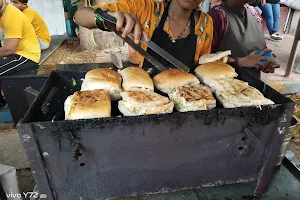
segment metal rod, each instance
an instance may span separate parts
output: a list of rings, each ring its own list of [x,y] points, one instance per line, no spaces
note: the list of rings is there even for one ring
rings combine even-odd
[[[293,67],[295,63],[296,58],[299,47],[300,35],[300,19],[299,19],[297,28],[293,44],[291,52],[287,66],[285,74],[285,77],[289,77],[292,71]]]
[[[286,30],[289,23],[292,9],[293,8],[289,8],[286,20],[284,25],[283,32],[286,33]]]

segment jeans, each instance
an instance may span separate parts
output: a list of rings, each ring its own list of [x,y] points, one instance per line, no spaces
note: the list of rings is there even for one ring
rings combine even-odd
[[[262,7],[263,15],[265,16],[266,20],[266,24],[270,35],[279,31],[280,25],[280,4],[273,4],[267,3]]]

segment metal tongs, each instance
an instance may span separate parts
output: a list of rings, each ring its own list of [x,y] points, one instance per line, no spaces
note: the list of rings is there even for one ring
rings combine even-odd
[[[128,36],[124,38],[122,36],[122,32],[116,30],[116,22],[117,22],[116,18],[108,14],[99,8],[95,10],[95,14],[98,14],[105,21],[105,25],[111,29],[112,30],[129,45],[135,50],[139,53],[148,61],[155,67],[159,70],[162,71],[166,70],[166,67],[164,66],[147,52],[142,49],[140,45],[135,44],[133,40],[129,37]],[[179,69],[180,69],[185,72],[189,72],[190,68],[188,67],[180,61],[171,55],[152,41],[148,42],[147,43],[143,37],[142,36],[140,41],[146,45],[147,45],[147,47],[151,49],[166,60]],[[131,35],[133,36],[132,32]]]

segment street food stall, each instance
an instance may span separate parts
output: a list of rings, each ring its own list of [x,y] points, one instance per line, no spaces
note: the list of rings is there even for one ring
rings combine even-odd
[[[256,186],[251,194],[259,196],[264,194],[271,180],[285,136],[291,121],[295,103],[279,93],[243,69],[234,65],[230,66],[222,63],[234,73],[234,81],[243,83],[247,88],[260,94],[264,99],[273,102],[267,105],[243,106],[231,107],[222,100],[220,94],[215,92],[214,107],[209,109],[181,112],[182,107],[180,103],[173,101],[180,107],[173,110],[168,108],[168,113],[130,115],[120,108],[120,101],[110,101],[106,98],[106,117],[77,119],[68,119],[71,108],[66,109],[66,103],[70,97],[83,94],[83,87],[91,66],[85,65],[75,71],[53,71],[44,84],[39,92],[27,90],[29,109],[23,119],[19,122],[17,127],[29,161],[41,198],[60,200],[87,199],[104,199],[170,192],[182,190],[240,183],[254,182]],[[166,68],[140,48],[132,43],[128,37],[124,39],[128,43],[157,68],[145,71],[151,82]],[[149,47],[157,51],[188,76],[195,76],[186,72],[186,67],[154,44],[149,42]],[[105,63],[97,66],[97,68],[114,71],[108,75],[115,74],[120,70],[110,63]],[[143,92],[159,95],[163,99],[168,99],[167,95],[156,86],[154,91],[143,90]],[[196,81],[209,85],[201,75]],[[98,99],[92,96],[86,97],[98,103]],[[108,115],[107,104],[111,108]],[[96,115],[101,113],[90,110]],[[126,81],[122,74],[122,82]],[[194,97],[189,93],[189,99]],[[174,104],[168,100],[168,105]],[[31,77],[33,81],[37,77]]]
[[[68,121],[63,121],[63,103],[67,96],[80,89],[81,80],[84,76],[85,72],[53,72],[48,79],[34,102],[24,118],[17,126],[23,143],[40,193],[47,194],[49,199],[77,199],[81,197],[89,199],[102,199],[182,190],[187,189],[245,182],[257,181],[256,190],[252,192],[258,195],[263,194],[271,178],[284,137],[284,130],[289,124],[293,110],[294,103],[240,68],[236,68],[240,80],[245,80],[277,104],[260,108],[250,107],[226,109],[219,106],[213,110],[182,113],[176,112],[171,114],[151,115],[132,117],[122,117],[113,103],[112,110],[113,116],[110,118]],[[48,116],[43,113],[42,107],[46,99],[51,111]],[[49,101],[49,94],[53,94],[54,89],[59,92],[51,98],[54,102]]]
[[[291,120],[295,103],[282,95],[243,69],[234,65],[230,66],[218,61],[216,65],[226,68],[233,77],[232,81],[247,86],[242,91],[249,89],[273,104],[269,105],[245,106],[234,106],[222,98],[221,93],[215,93],[218,101],[214,100],[214,106],[208,109],[198,109],[194,111],[182,111],[184,104],[174,101],[176,110],[169,107],[174,104],[167,98],[165,90],[156,84],[158,80],[157,76],[172,71],[168,70],[128,38],[123,39],[157,68],[146,71],[136,67],[122,69],[122,87],[127,91],[129,71],[140,69],[135,72],[141,74],[146,73],[148,89],[143,89],[144,85],[138,85],[139,90],[130,92],[134,94],[147,93],[153,94],[151,98],[139,98],[135,95],[137,103],[130,106],[124,99],[129,98],[129,93],[121,93],[122,101],[114,101],[108,102],[106,98],[98,99],[82,89],[87,86],[88,73],[94,83],[95,79],[86,69],[74,71],[53,71],[45,83],[23,119],[19,123],[17,127],[31,166],[36,183],[40,194],[46,194],[48,199],[62,200],[75,199],[109,199],[122,197],[161,193],[190,189],[239,183],[256,182],[256,187],[252,195],[262,195],[266,190],[273,175],[273,171],[278,161],[281,147]],[[84,104],[73,100],[73,107],[68,106],[73,98],[82,95],[88,95],[91,100],[105,102],[105,113],[98,113],[93,110],[94,115],[106,116],[94,119],[70,117],[70,110],[85,111]],[[147,46],[158,52],[181,70],[177,69],[176,73],[181,73],[185,76],[192,77],[193,81],[200,83],[196,76],[186,72],[187,67],[162,49],[152,42],[148,42]],[[157,108],[148,109],[146,105],[135,109],[138,103],[150,101],[154,98],[169,105],[156,114],[150,113]],[[113,77],[121,84],[120,79],[116,78],[118,69],[110,64],[103,64],[98,67],[109,71],[109,84]],[[201,81],[209,85],[204,75],[210,65],[202,64],[200,68],[195,70]],[[113,19],[108,24],[119,36],[121,33],[115,30]],[[175,79],[172,84],[180,84],[180,80]],[[161,78],[161,84],[168,88],[164,83],[165,78]],[[83,106],[81,110],[76,109],[76,105]],[[189,99],[193,99],[192,93],[188,93]],[[139,78],[130,85],[138,84]],[[154,102],[150,105],[155,107],[158,103]],[[152,77],[155,85],[155,91],[153,87]],[[194,87],[208,88],[199,85]],[[113,91],[114,98],[118,99]],[[183,87],[184,91],[190,89]],[[107,105],[111,110],[107,111]]]

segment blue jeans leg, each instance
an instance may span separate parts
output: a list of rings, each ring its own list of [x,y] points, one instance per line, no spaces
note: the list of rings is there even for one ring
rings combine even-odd
[[[274,26],[273,11],[272,5],[270,3],[266,3],[262,8],[263,14],[265,16],[266,22],[267,27],[270,35],[272,35],[274,30],[273,31]]]
[[[272,4],[273,16],[273,32],[278,32],[280,27],[280,4]]]

